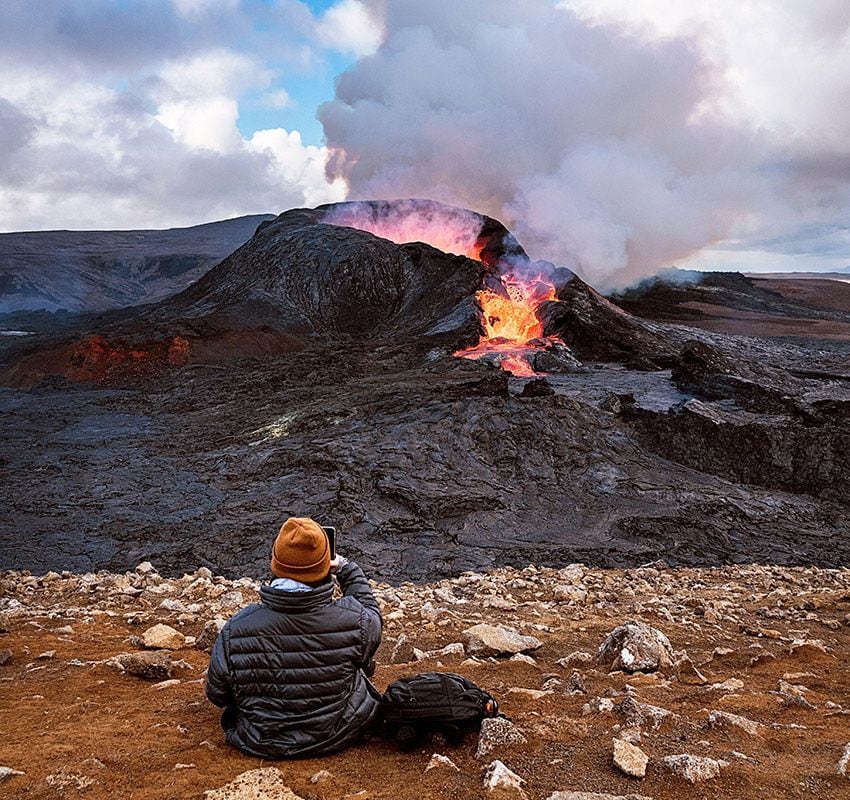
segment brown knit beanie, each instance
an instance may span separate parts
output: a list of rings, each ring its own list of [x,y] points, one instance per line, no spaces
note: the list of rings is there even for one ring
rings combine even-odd
[[[294,579],[303,582],[313,582],[321,580],[328,575],[330,567],[330,550],[327,535],[320,525],[310,518],[289,518],[283,525],[273,545],[271,561],[271,571],[277,577]]]

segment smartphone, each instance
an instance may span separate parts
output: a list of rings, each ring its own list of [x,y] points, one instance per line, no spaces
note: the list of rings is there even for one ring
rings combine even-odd
[[[323,530],[324,530],[328,538],[330,547],[331,559],[336,558],[335,544],[336,532],[336,528],[331,526],[323,526]]]

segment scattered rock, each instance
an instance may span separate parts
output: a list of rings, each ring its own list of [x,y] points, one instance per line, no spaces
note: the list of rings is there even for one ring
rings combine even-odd
[[[53,633],[60,635],[74,635],[74,631],[73,626],[67,625],[65,626],[59,627],[53,630]]]
[[[632,777],[642,778],[645,777],[648,760],[648,756],[639,748],[627,742],[620,739],[613,739],[613,759],[614,765],[624,773]]]
[[[514,744],[521,744],[528,741],[510,720],[500,717],[483,719],[481,725],[475,757],[480,759],[491,753],[494,749]]]
[[[459,772],[459,768],[457,766],[449,757],[439,754],[433,754],[425,768],[424,772],[428,772],[434,769],[447,769]]]
[[[117,666],[126,672],[149,680],[162,681],[171,677],[175,665],[167,651],[143,651],[136,653],[125,653],[114,658],[109,663]]]
[[[489,797],[507,800],[527,800],[527,796],[522,787],[526,781],[513,772],[501,761],[495,759],[487,768],[484,778],[484,787]]]
[[[757,735],[766,727],[762,724],[744,717],[723,711],[714,710],[709,713],[708,719],[710,727],[722,727],[731,725],[742,729],[751,735]]]
[[[139,575],[148,575],[155,574],[158,572],[148,560],[137,565],[135,572]]]
[[[0,666],[6,665],[11,659],[13,654],[10,649],[0,650]]]
[[[331,779],[333,777],[331,773],[326,769],[322,769],[312,775],[309,779],[311,784],[316,784],[324,782]]]
[[[226,623],[225,619],[221,617],[216,617],[206,622],[202,631],[195,641],[194,645],[197,649],[208,652],[212,650],[219,633]]]
[[[578,664],[588,664],[593,662],[594,660],[593,656],[589,653],[582,651],[575,651],[567,656],[560,659],[556,660],[556,664],[565,668],[569,668]]]
[[[97,782],[94,779],[83,774],[71,771],[67,768],[64,768],[57,773],[47,775],[45,781],[50,787],[59,790],[60,794],[66,790],[71,789],[80,792],[89,788]]]
[[[5,766],[0,766],[0,783],[12,777],[25,775],[25,772],[13,769],[9,767]]]
[[[712,689],[724,691],[732,693],[739,691],[744,688],[744,682],[737,678],[730,678],[721,683],[713,684],[709,687]]]
[[[578,792],[568,791],[560,791],[551,795],[547,800],[653,800],[645,796],[632,794],[626,795],[613,795],[605,793],[599,793],[576,791]]]
[[[726,761],[686,754],[664,757],[663,762],[673,774],[683,778],[693,784],[715,778],[719,776],[721,769],[730,765]]]
[[[556,585],[553,590],[553,597],[556,602],[565,603],[576,603],[581,604],[586,602],[588,594],[586,589],[580,586],[561,584],[563,585]]]
[[[659,630],[640,621],[630,621],[612,630],[600,646],[596,660],[610,671],[621,670],[628,672],[653,671],[666,668],[673,664],[673,656],[672,647],[666,635]]]
[[[141,639],[142,644],[146,649],[169,650],[179,650],[185,645],[185,636],[170,626],[160,623],[149,628],[142,634]]]
[[[586,694],[587,692],[582,675],[577,671],[573,671],[567,681],[565,688],[565,692],[569,695],[582,694]]]
[[[411,663],[414,659],[414,648],[412,643],[406,635],[402,632],[399,636],[394,645],[390,655],[390,662],[394,664]]]
[[[850,778],[850,742],[845,747],[842,756],[837,765],[837,775]]]
[[[36,660],[52,660],[56,654],[56,650],[51,650],[40,653],[36,656]]]
[[[266,767],[247,771],[240,774],[232,781],[218,788],[204,792],[204,800],[304,800],[296,794],[284,783],[283,773],[277,767]]]
[[[703,685],[708,682],[706,677],[698,670],[689,657],[685,657],[676,663],[676,674],[679,681],[683,683],[695,685]]]
[[[463,631],[463,636],[468,652],[475,655],[487,655],[502,656],[537,649],[542,646],[542,642],[535,637],[522,635],[514,629],[503,625],[493,625],[481,623]]]
[[[609,698],[595,698],[595,699],[585,704],[582,710],[582,715],[585,716],[595,713],[608,713],[613,711],[614,707],[613,701]]]
[[[151,688],[155,690],[161,690],[175,686],[180,684],[182,682],[178,679],[168,679],[154,684]]]

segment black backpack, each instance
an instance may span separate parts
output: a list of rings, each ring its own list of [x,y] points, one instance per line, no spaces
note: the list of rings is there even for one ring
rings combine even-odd
[[[390,684],[381,700],[383,734],[397,741],[402,751],[410,750],[432,733],[442,733],[449,745],[460,745],[467,731],[479,728],[482,718],[498,716],[498,704],[494,697],[471,681],[457,674],[429,672],[399,679]]]

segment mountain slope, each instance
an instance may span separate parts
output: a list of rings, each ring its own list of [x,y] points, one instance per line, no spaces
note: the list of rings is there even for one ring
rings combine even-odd
[[[161,230],[107,231],[38,231],[0,234],[0,313],[42,309],[53,311],[63,308],[73,311],[100,311],[153,301],[178,291],[201,277],[208,269],[251,237],[260,223],[273,217],[269,215],[251,215],[191,227]]]

